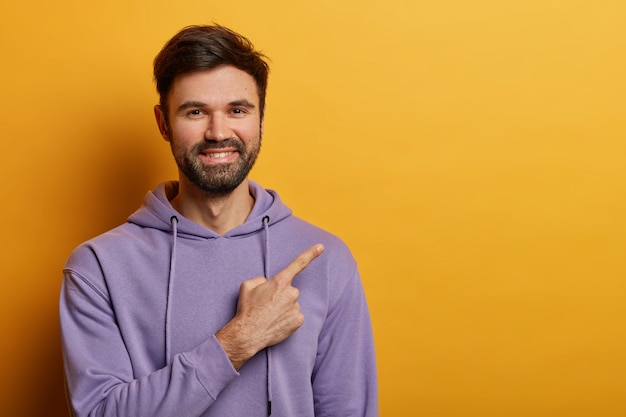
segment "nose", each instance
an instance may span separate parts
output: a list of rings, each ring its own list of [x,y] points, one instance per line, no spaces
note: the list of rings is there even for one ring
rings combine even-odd
[[[207,128],[205,132],[205,139],[208,140],[222,141],[228,139],[232,137],[233,133],[230,127],[227,119],[225,115],[218,114],[214,114],[210,117]]]

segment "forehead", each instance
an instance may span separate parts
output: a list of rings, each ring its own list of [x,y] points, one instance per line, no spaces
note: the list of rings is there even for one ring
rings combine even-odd
[[[246,72],[232,66],[222,66],[214,69],[199,71],[178,75],[174,80],[168,102],[172,105],[176,106],[176,104],[191,100],[205,102],[208,104],[216,104],[227,103],[238,100],[245,99],[257,106],[259,101],[258,94],[258,89],[254,78]]]

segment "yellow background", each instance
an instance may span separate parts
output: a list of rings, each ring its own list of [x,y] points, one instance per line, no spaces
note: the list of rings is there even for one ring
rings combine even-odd
[[[243,33],[272,59],[264,147],[252,178],[279,192],[295,213],[336,233],[350,245],[359,261],[373,317],[379,365],[381,416],[626,416],[626,258],[626,141],[626,3],[621,0],[474,0],[399,0],[237,1],[233,2],[120,0],[102,1],[4,1],[0,12],[2,175],[1,234],[2,297],[0,301],[2,376],[0,391],[2,416],[65,416],[58,330],[57,303],[62,264],[75,245],[122,222],[140,203],[146,190],[176,175],[167,144],[159,136],[151,114],[156,98],[151,78],[151,61],[164,42],[185,24],[219,22]]]

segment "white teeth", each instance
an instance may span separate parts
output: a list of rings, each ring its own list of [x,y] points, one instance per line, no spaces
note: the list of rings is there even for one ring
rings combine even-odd
[[[207,155],[211,158],[221,158],[225,157],[230,153],[228,152],[222,152],[218,153],[210,153]]]

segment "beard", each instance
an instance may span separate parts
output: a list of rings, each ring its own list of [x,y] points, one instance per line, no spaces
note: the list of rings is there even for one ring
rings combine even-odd
[[[177,149],[174,145],[175,139],[170,137],[170,143],[173,155],[180,170],[197,188],[213,196],[223,196],[232,192],[245,180],[257,159],[261,145],[260,135],[258,142],[247,148],[241,140],[232,138],[221,141],[207,140],[201,142],[189,149]],[[199,157],[201,153],[211,150],[217,152],[226,147],[237,149],[239,157],[235,162],[210,165],[204,163]]]

